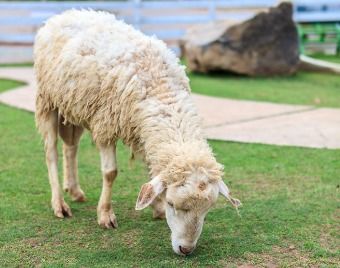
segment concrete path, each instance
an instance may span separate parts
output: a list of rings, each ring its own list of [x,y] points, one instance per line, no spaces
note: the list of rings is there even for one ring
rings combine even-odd
[[[31,46],[15,46],[7,45],[9,46],[4,45],[0,45],[0,64],[7,64],[18,63],[33,62],[33,47]]]
[[[301,106],[237,100],[225,99],[192,94],[200,113],[203,118],[206,136],[210,139],[268,144],[298,146],[316,148],[340,149],[340,109],[322,108],[317,108],[310,106]],[[0,68],[0,78],[5,78],[27,82],[27,85],[16,89],[5,92],[0,95],[0,102],[19,108],[34,112],[34,103],[36,88],[33,69],[29,67],[21,68]]]

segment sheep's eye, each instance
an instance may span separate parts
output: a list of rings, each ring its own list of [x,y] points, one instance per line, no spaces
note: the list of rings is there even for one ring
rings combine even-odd
[[[172,207],[174,206],[172,202],[168,202],[168,204],[171,208]]]
[[[189,212],[189,209],[183,208],[181,209],[180,210],[185,213]]]

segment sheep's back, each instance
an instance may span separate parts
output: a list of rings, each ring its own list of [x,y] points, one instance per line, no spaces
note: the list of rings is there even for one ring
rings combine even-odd
[[[36,38],[34,50],[36,73],[39,87],[37,105],[40,99],[41,106],[47,106],[51,109],[57,108],[67,121],[89,128],[98,142],[103,143],[121,136],[127,140],[135,139],[133,131],[137,127],[131,125],[132,115],[142,106],[138,105],[148,98],[153,98],[166,93],[174,88],[182,90],[189,90],[188,81],[184,72],[173,53],[169,51],[161,41],[146,36],[121,21],[116,20],[114,16],[104,12],[84,11],[71,10],[51,18],[39,31]]]

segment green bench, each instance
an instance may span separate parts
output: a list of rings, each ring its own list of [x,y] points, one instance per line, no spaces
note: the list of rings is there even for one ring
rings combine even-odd
[[[340,55],[340,23],[319,22],[317,23],[300,23],[297,25],[300,42],[300,52],[304,55],[306,45],[311,44],[336,44],[336,53]]]

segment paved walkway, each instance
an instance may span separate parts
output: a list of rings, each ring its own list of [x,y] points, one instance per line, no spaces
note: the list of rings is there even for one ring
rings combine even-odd
[[[33,50],[32,46],[9,46],[11,45],[6,46],[1,44],[0,47],[0,64],[6,64],[19,63],[32,62],[33,60]],[[1,18],[1,13],[0,16]]]
[[[207,137],[211,139],[244,142],[308,147],[336,149],[340,149],[340,109],[322,108],[317,108],[310,106],[302,106],[278,104],[217,98],[193,94],[193,98],[197,105],[200,113],[204,120],[204,127]],[[21,68],[0,68],[0,78],[7,78],[26,82],[28,85],[12,90],[0,94],[0,102],[19,108],[34,112],[34,101],[36,89],[36,85],[34,77],[33,69],[29,67]]]

